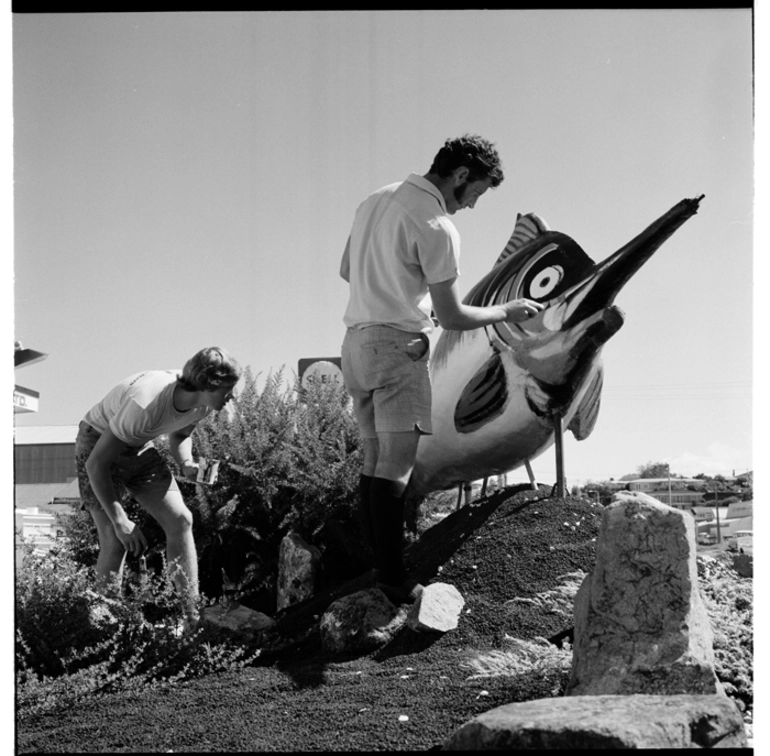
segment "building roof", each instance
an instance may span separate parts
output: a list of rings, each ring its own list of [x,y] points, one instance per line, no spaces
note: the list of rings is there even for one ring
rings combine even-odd
[[[642,482],[653,483],[658,483],[668,485],[669,479],[672,483],[676,482],[693,483],[703,483],[704,481],[697,478],[666,477],[662,478],[643,478],[623,479],[627,483],[638,483]]]
[[[71,484],[57,482],[59,483],[29,484],[15,484],[15,508],[23,508],[46,505],[51,503],[54,498],[70,498],[70,496],[64,497],[60,494],[66,490],[68,493],[71,489]]]
[[[57,491],[54,498],[57,499],[79,499],[80,497],[79,483],[77,477],[64,485],[61,489]]]
[[[21,445],[58,444],[75,443],[78,430],[78,425],[56,425],[54,426],[19,426],[14,428],[15,444]]]

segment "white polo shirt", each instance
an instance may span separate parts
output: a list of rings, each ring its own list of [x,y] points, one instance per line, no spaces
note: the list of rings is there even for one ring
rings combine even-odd
[[[360,328],[372,325],[387,325],[410,332],[428,332],[433,329],[428,285],[452,279],[459,275],[460,236],[448,216],[444,199],[438,189],[422,176],[412,173],[404,182],[388,185],[370,195],[357,210],[340,269],[341,276],[350,282],[350,298],[343,320],[347,327]]]

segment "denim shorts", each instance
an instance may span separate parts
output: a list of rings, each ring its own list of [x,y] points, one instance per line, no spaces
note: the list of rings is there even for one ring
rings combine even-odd
[[[165,462],[155,447],[151,443],[140,447],[127,447],[111,466],[110,472],[116,494],[119,499],[124,492],[137,499],[153,502],[160,501],[169,491],[178,490],[178,486]],[[101,435],[98,431],[85,422],[81,422],[76,441],[76,463],[82,510],[101,509],[101,505],[92,489],[86,468],[86,462]]]
[[[402,331],[388,326],[375,325],[360,329],[348,328],[342,346],[342,371],[346,388],[353,400],[353,408],[362,436],[375,439],[378,432],[403,432],[416,430],[428,434],[432,433],[431,416],[432,399],[429,366],[430,343],[426,334]]]

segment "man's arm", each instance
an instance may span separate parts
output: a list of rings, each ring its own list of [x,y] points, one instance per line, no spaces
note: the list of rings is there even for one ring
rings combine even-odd
[[[500,322],[520,322],[525,321],[543,309],[543,305],[532,300],[521,298],[497,305],[482,307],[463,304],[460,297],[456,277],[445,281],[429,285],[432,305],[440,324],[444,329],[461,331],[474,329]]]
[[[194,461],[192,451],[192,442],[191,435],[196,424],[192,424],[183,428],[169,433],[169,448],[172,455],[179,466],[185,478],[193,481],[197,476],[199,465]]]
[[[340,274],[343,279],[349,283],[350,279],[350,236],[348,238],[345,249],[343,255],[340,270]]]
[[[111,432],[108,428],[101,436],[95,445],[85,465],[92,489],[111,522],[117,537],[126,550],[138,555],[147,548],[147,541],[140,528],[129,519],[117,496],[110,473],[110,466],[120,455],[127,445]]]

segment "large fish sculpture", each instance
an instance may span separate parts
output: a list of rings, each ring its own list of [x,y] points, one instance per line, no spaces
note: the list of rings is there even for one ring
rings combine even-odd
[[[697,209],[704,194],[694,199],[684,199],[611,256],[596,265],[571,237],[549,229],[543,220],[533,213],[518,216],[513,234],[490,272],[472,288],[463,301],[467,304],[485,306],[524,297],[543,303],[543,310],[525,322],[514,324],[502,323],[470,331],[443,331],[431,355],[433,395],[433,434],[421,437],[410,485],[413,493],[422,494],[513,470],[540,454],[554,443],[556,427],[571,431],[578,440],[586,439],[594,428],[599,408],[603,374],[600,356],[603,345],[623,326],[624,314],[613,302],[619,291],[652,255]]]

